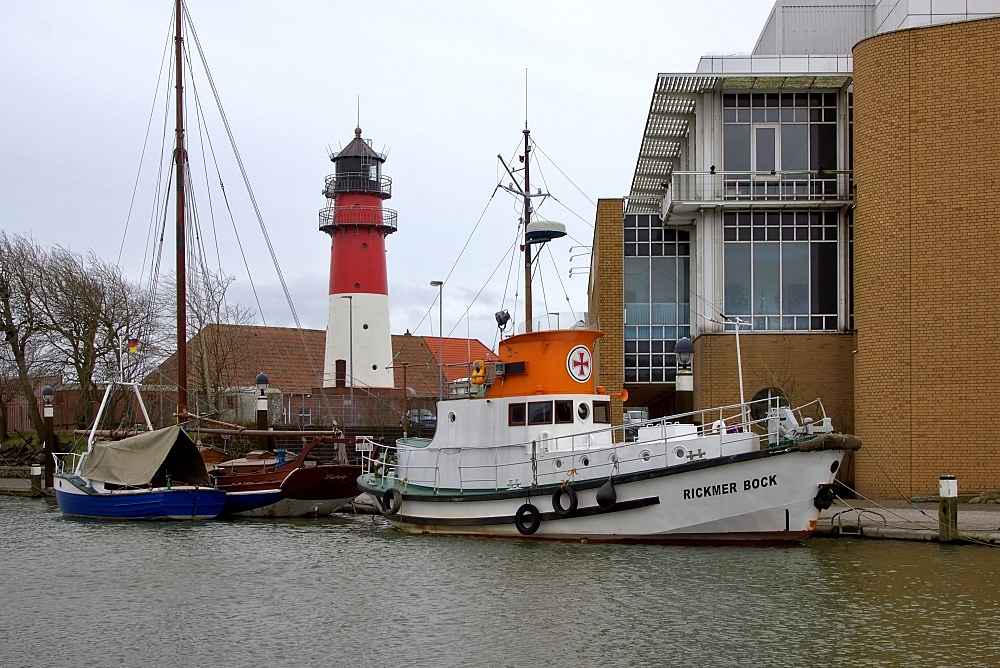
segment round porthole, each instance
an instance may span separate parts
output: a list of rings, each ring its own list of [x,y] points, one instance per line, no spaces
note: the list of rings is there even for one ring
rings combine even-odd
[[[831,463],[830,469],[831,473],[836,473],[839,468],[840,464],[839,461],[835,460]]]
[[[685,452],[684,448],[680,447],[679,447],[675,449],[674,454],[676,458],[680,459],[684,458],[686,453]]]
[[[367,324],[363,324],[363,329],[365,330],[369,329],[369,325],[366,323]]]
[[[578,415],[581,420],[585,420],[589,417],[590,411],[589,405],[586,403],[580,403],[578,407]]]
[[[561,469],[563,465],[563,463],[561,459],[555,459],[554,464],[557,469]]]
[[[373,371],[377,370],[377,365],[372,365],[372,369]]]
[[[590,462],[589,457],[584,456],[581,460],[581,462],[582,466],[587,467],[589,466]]]
[[[616,453],[612,453],[609,457],[609,462],[613,464],[617,463],[619,460],[618,456]]]
[[[354,286],[355,289],[360,289],[360,283],[355,283]]]
[[[367,248],[367,243],[362,243],[362,248],[365,249]]]
[[[648,462],[650,460],[651,456],[651,452],[648,450],[642,450],[640,454],[640,456],[644,462]]]
[[[449,413],[449,421],[453,423],[456,421],[456,417],[455,413],[451,412],[453,413]]]

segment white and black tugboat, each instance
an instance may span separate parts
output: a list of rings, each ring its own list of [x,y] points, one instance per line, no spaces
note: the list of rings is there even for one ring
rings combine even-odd
[[[525,130],[524,184],[516,190],[525,200],[526,333],[500,338],[497,363],[474,362],[468,390],[438,404],[438,424],[433,439],[403,438],[387,448],[369,442],[358,487],[381,500],[383,513],[392,525],[406,532],[560,540],[680,543],[795,543],[812,535],[821,510],[829,506],[834,496],[834,479],[846,451],[860,448],[857,437],[835,434],[819,400],[794,409],[770,400],[709,409],[622,426],[612,426],[612,398],[593,376],[594,344],[604,333],[580,324],[571,329],[530,331],[531,246],[566,234],[558,223],[532,222],[528,174],[529,132]],[[501,311],[496,316],[502,332],[510,316]]]

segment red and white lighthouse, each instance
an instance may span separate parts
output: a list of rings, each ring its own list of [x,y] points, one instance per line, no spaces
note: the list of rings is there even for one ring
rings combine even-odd
[[[354,139],[342,150],[330,156],[336,167],[335,175],[327,176],[323,193],[327,198],[327,206],[320,211],[320,230],[329,234],[332,240],[329,293],[328,323],[325,354],[324,388],[347,383],[358,387],[393,388],[392,353],[389,317],[385,240],[397,227],[396,211],[382,208],[383,200],[391,198],[391,179],[382,175],[381,169],[385,156],[374,151],[358,126]]]

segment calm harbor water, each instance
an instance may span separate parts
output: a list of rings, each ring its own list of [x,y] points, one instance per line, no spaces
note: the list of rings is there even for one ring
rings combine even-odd
[[[798,548],[717,548],[560,544],[402,535],[372,517],[310,521],[221,521],[198,523],[105,523],[63,520],[53,503],[0,496],[0,666],[595,666],[708,665],[1000,666],[1000,551],[982,547],[872,541],[816,539]]]

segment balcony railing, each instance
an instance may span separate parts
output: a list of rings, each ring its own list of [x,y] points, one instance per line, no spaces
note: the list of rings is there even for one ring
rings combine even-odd
[[[665,207],[668,211],[671,204],[685,202],[716,202],[763,201],[767,202],[829,200],[847,201],[852,199],[852,174],[843,172],[804,171],[778,171],[768,172],[674,172],[665,199]]]
[[[388,234],[396,231],[398,214],[395,210],[373,207],[349,206],[330,206],[319,210],[319,231],[328,231],[337,226],[370,226],[382,228]]]
[[[377,195],[383,199],[391,198],[391,178],[386,176],[371,177],[369,172],[350,172],[330,175],[326,177],[323,194],[328,198],[333,198],[336,193],[369,193]]]

